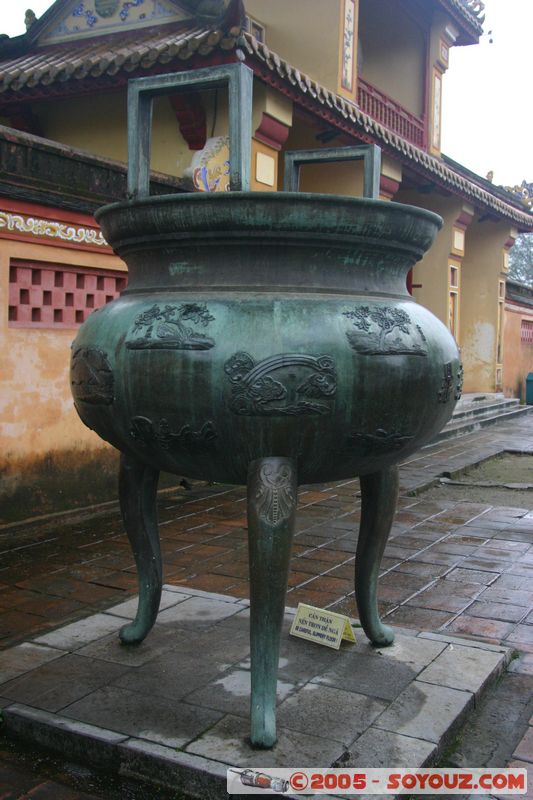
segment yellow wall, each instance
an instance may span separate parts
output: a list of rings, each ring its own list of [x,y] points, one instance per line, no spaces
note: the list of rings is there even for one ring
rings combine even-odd
[[[267,46],[297,68],[336,93],[338,85],[338,66],[339,32],[341,9],[341,0],[272,0],[245,0],[246,12],[266,26],[266,42]]]
[[[406,13],[404,5],[396,0],[361,0],[359,22],[359,73],[361,78],[392,98],[414,115],[421,116],[424,111],[424,78],[426,70],[426,48],[424,32],[414,19]]]
[[[521,326],[522,320],[526,320],[533,324],[533,308],[528,309],[507,303],[505,307],[504,361],[504,383],[503,388],[505,396],[521,398],[523,402],[525,398],[525,383],[528,373],[533,372],[533,343],[526,343],[521,341]]]
[[[277,150],[261,142],[254,139],[252,143],[251,191],[278,191],[278,166],[279,154]]]
[[[42,125],[45,137],[82,150],[123,162],[127,162],[127,116],[126,91],[114,93],[57,100],[52,103],[35,104],[33,108]],[[152,170],[179,177],[190,162],[193,154],[181,135],[175,114],[167,98],[155,99],[152,138]],[[227,116],[224,99],[220,97],[217,117],[216,136],[220,127],[224,127]],[[209,132],[212,119],[212,106],[208,105],[207,110]]]
[[[448,327],[448,265],[450,254],[453,248],[453,232],[455,223],[462,210],[462,202],[460,198],[446,197],[435,194],[423,194],[419,192],[401,190],[394,199],[399,202],[406,203],[425,208],[438,214],[444,219],[444,225],[439,233],[433,246],[420,262],[416,264],[413,270],[413,295],[417,302],[430,310]]]
[[[300,168],[300,191],[342,195],[347,196],[362,196],[363,190],[363,161],[355,162],[339,162],[335,163],[306,165]],[[315,137],[319,130],[313,128],[300,119],[296,118],[283,149],[288,151],[293,150],[318,149],[330,147],[346,146],[346,142],[340,143],[338,137],[329,144],[323,144]],[[282,185],[283,178],[280,157],[280,185]]]
[[[34,110],[42,125],[45,137],[82,150],[127,163],[127,112],[125,91],[92,97],[70,98],[64,101],[56,100],[53,104],[45,103],[35,104]],[[181,133],[175,113],[166,97],[161,97],[154,100],[151,167],[154,171],[181,177],[190,164],[195,151],[190,150]],[[292,125],[292,102],[256,81],[254,87],[253,131],[260,125],[262,114],[266,113],[288,126]],[[226,89],[219,89],[215,95],[214,91],[205,92],[202,96],[206,117],[207,137],[228,135],[228,98]]]
[[[510,235],[510,227],[508,223],[502,222],[497,223],[489,221],[480,222],[476,217],[466,231],[466,244],[461,277],[462,288],[461,297],[461,343],[465,375],[464,392],[493,392],[500,388],[496,384],[498,329],[499,283],[505,276],[503,272],[503,258],[504,246]]]
[[[53,451],[73,448],[81,451],[103,447],[102,440],[81,423],[74,408],[70,390],[69,376],[70,346],[78,329],[8,327],[7,315],[10,259],[16,259],[102,269],[125,270],[123,262],[113,255],[49,246],[39,243],[14,241],[0,238],[0,305],[4,310],[0,323],[0,373],[2,377],[2,392],[0,398],[0,417],[2,421],[2,468],[14,460],[30,461]]]
[[[341,162],[326,164],[319,164],[307,165],[301,168],[300,177],[300,190],[304,192],[312,192],[350,196],[363,196],[363,165],[361,160],[357,162]]]

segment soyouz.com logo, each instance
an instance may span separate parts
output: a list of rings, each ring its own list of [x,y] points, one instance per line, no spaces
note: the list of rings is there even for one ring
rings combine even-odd
[[[227,770],[227,794],[289,794],[293,795],[344,794],[407,794],[427,795],[444,794],[489,794],[495,791],[499,794],[522,795],[527,794],[527,769],[521,769],[358,769],[307,769],[273,768],[266,773],[260,768],[234,769]]]

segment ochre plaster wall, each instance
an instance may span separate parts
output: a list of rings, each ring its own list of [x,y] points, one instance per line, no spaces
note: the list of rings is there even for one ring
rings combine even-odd
[[[53,104],[45,103],[36,104],[33,108],[41,123],[45,137],[79,149],[122,162],[127,162],[127,112],[125,91],[97,96],[70,98],[66,101],[55,100]],[[181,178],[189,165],[195,153],[183,139],[175,113],[166,97],[155,98],[152,131],[151,170]],[[288,127],[292,124],[292,103],[286,98],[255,80],[254,84],[253,131],[260,125],[262,114],[267,114]],[[228,135],[228,98],[226,89],[202,93],[202,102],[205,110],[207,138]]]
[[[505,396],[520,398],[523,402],[525,398],[525,383],[528,373],[533,372],[533,342],[528,343],[521,341],[521,328],[522,320],[529,321],[533,326],[533,309],[528,307],[512,303],[506,303],[505,308],[503,388]]]
[[[63,506],[59,498],[70,478],[90,462],[98,463],[92,476],[110,459],[111,448],[81,423],[74,408],[70,391],[69,376],[70,347],[78,328],[12,327],[8,325],[9,266],[12,259],[39,263],[125,271],[124,263],[110,252],[96,252],[51,244],[42,239],[13,240],[2,236],[0,242],[0,371],[2,378],[2,391],[0,396],[1,442],[0,469],[0,520],[11,519],[16,512],[10,507],[10,500],[25,486],[24,504],[35,500],[35,509],[26,508],[25,516],[45,510],[57,510]],[[58,498],[51,508],[38,502],[36,484],[58,469],[63,475],[54,488]],[[91,487],[87,484],[78,488],[91,499]]]
[[[338,91],[338,68],[339,34],[341,11],[341,0],[267,0],[246,0],[246,11],[266,27],[266,42],[268,47],[306,74],[333,91]]]
[[[300,170],[300,191],[316,193],[335,194],[345,196],[363,196],[363,161],[304,165]],[[293,150],[318,149],[346,145],[346,141],[340,145],[337,139],[329,144],[322,144],[316,137],[318,131],[296,116],[283,149],[288,151]],[[280,158],[280,187],[283,182],[282,158]]]
[[[462,355],[465,372],[464,392],[495,392],[498,388],[496,382],[498,327],[499,281],[505,278],[503,271],[503,259],[504,245],[508,241],[511,229],[508,223],[485,221],[475,218],[466,231],[465,252],[461,272],[461,339]]]
[[[448,326],[448,265],[450,254],[453,248],[453,228],[462,208],[462,201],[458,198],[441,196],[436,194],[429,195],[413,191],[400,190],[394,199],[399,202],[411,204],[434,212],[440,215],[444,221],[443,227],[438,234],[434,244],[421,261],[416,264],[413,270],[413,296],[417,302],[431,310],[444,324]]]
[[[127,114],[126,91],[107,94],[69,98],[65,100],[56,99],[53,103],[40,103],[32,106],[41,123],[45,137],[82,150],[123,162],[127,162]],[[155,98],[152,135],[152,169],[173,176],[181,176],[184,170],[190,163],[193,154],[181,134],[176,116],[167,98]],[[219,135],[219,128],[225,131],[227,116],[224,100],[221,96],[218,100],[217,118],[215,126],[215,135]],[[207,129],[211,134],[214,102],[209,96],[206,100]]]
[[[361,0],[359,18],[359,74],[361,78],[392,98],[414,115],[421,116],[424,112],[426,61],[426,32],[420,24],[407,14],[403,3],[399,3],[395,0]]]

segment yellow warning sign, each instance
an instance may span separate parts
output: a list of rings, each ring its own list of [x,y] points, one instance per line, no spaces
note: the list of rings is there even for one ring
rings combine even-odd
[[[291,635],[312,641],[338,650],[342,640],[349,641],[355,643],[355,634],[347,616],[301,603],[300,602],[290,631]]]

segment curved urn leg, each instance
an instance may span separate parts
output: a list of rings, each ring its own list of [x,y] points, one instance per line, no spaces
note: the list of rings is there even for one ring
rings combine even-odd
[[[251,744],[259,748],[271,748],[276,743],[276,693],[280,640],[284,611],[297,500],[297,480],[294,462],[287,458],[265,458],[250,463],[248,478],[248,524],[250,579],[251,703]]]
[[[144,639],[154,625],[160,604],[162,585],[162,566],[157,519],[156,500],[159,471],[126,454],[121,454],[119,478],[119,491],[120,505],[124,524],[136,563],[139,587],[139,602],[136,616],[132,623],[124,626],[120,631],[120,638],[123,644],[138,644]]]
[[[360,478],[362,501],[361,519],[355,566],[355,591],[360,620],[366,634],[374,646],[386,646],[392,644],[394,637],[393,630],[382,623],[378,613],[377,596],[377,586],[381,561],[395,513],[398,495],[398,467],[394,466]]]

